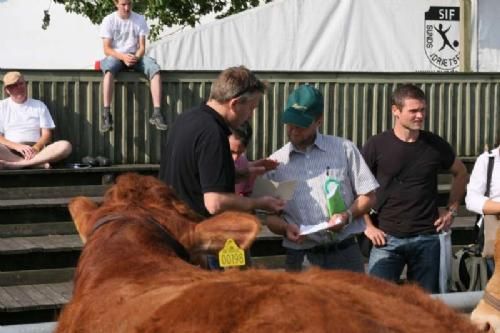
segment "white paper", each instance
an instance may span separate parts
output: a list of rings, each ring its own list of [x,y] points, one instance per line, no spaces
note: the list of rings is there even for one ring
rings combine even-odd
[[[451,259],[453,254],[452,249],[451,235],[452,229],[439,233],[440,247],[440,260],[439,283],[439,293],[449,293],[449,286],[452,273],[452,267],[451,269],[452,261]]]
[[[331,227],[329,223],[328,222],[324,222],[319,224],[313,225],[300,225],[300,235],[306,235],[310,234],[327,229]]]
[[[292,199],[293,195],[297,182],[296,180],[292,180],[281,182],[275,182],[262,177],[258,177],[255,181],[251,197],[259,197],[268,195],[281,198],[283,200],[287,201]]]

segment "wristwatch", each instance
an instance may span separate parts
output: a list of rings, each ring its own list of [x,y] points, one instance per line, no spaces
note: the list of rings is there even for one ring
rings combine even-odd
[[[449,206],[445,209],[447,209],[447,211],[451,213],[451,215],[453,218],[457,216],[458,214],[458,212],[456,208]]]
[[[254,211],[257,218],[259,218],[260,221],[262,225],[266,225],[267,223],[267,218],[268,214],[267,212],[263,210],[258,209]]]

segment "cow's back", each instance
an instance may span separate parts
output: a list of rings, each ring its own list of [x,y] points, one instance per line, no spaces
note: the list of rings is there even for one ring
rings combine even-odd
[[[80,317],[78,326],[84,332],[110,331],[131,332],[304,332],[465,332],[474,332],[475,328],[466,320],[440,302],[433,300],[416,287],[410,286],[401,287],[359,274],[344,272],[329,272],[317,270],[300,274],[275,272],[259,270],[250,270],[243,272],[208,273],[201,271],[199,277],[190,279],[171,277],[159,283],[148,284],[128,283],[119,287],[121,281],[109,281],[109,286],[103,286],[81,301],[79,306],[86,303],[88,318]],[[99,295],[106,292],[108,300],[100,299]],[[101,318],[97,322],[90,318]],[[115,285],[115,292],[109,292]]]

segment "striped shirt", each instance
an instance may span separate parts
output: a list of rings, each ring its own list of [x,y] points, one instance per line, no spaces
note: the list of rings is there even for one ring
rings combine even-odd
[[[269,157],[280,162],[278,168],[265,174],[268,179],[279,182],[290,180],[297,180],[297,185],[292,200],[288,201],[285,207],[283,216],[288,223],[294,223],[298,225],[315,225],[329,220],[324,185],[327,179],[326,169],[329,168],[329,177],[338,181],[341,185],[342,195],[347,208],[351,205],[358,195],[367,194],[378,187],[378,183],[365,162],[356,146],[350,141],[338,137],[323,135],[318,132],[314,144],[307,148],[305,152],[295,149],[290,142],[274,153]],[[283,247],[298,249],[306,249],[318,245],[332,242],[332,238],[329,232],[322,231],[308,235],[301,245],[284,238]],[[340,241],[354,234],[363,232],[365,228],[364,220],[360,217],[335,234],[335,241]]]

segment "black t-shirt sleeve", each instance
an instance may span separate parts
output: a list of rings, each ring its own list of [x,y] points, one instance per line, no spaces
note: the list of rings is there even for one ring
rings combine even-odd
[[[234,163],[231,156],[229,147],[228,138],[223,135],[220,131],[204,131],[199,138],[200,141],[197,146],[197,160],[201,189],[203,193],[212,192],[234,192],[234,184],[235,176]]]
[[[449,170],[452,166],[455,161],[456,155],[452,146],[445,140],[439,136],[431,133],[425,132],[428,140],[430,140],[430,144],[439,152],[440,162],[440,166],[442,170]]]
[[[377,157],[376,150],[375,137],[371,137],[364,145],[360,151],[366,163],[374,175],[375,173],[376,175],[376,155]]]

